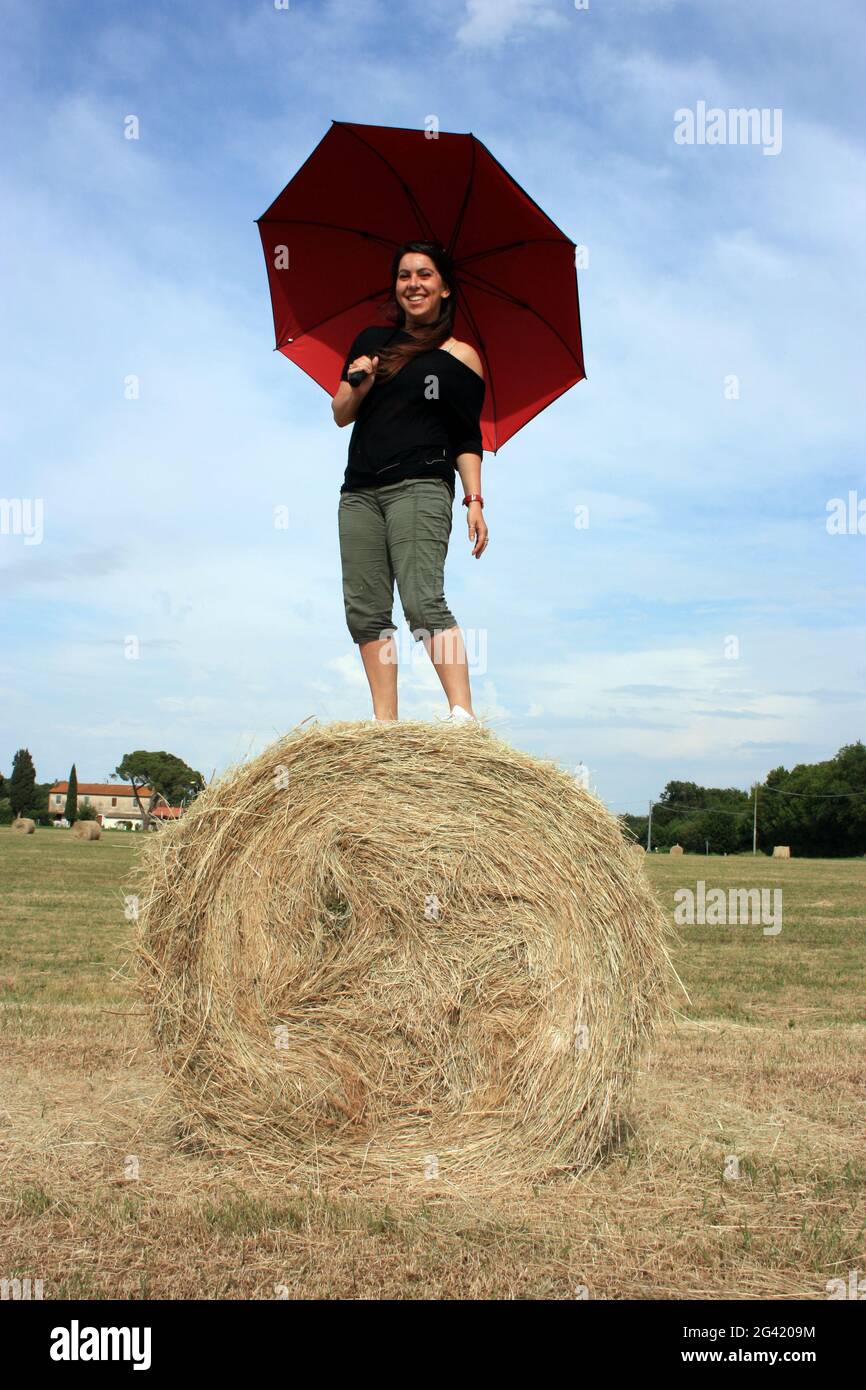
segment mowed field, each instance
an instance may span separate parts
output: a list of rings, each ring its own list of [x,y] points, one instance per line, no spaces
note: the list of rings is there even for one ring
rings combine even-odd
[[[866,1272],[866,1192],[864,962],[866,955],[866,862],[650,856],[645,871],[672,916],[676,888],[706,886],[783,889],[783,931],[765,937],[760,925],[680,927],[673,957],[688,994],[643,1064],[618,1145],[592,1173],[482,1202],[439,1190],[408,1198],[393,1190],[376,1200],[282,1187],[270,1176],[205,1153],[179,1152],[162,1095],[164,1081],[128,974],[132,924],[124,919],[124,894],[140,841],[117,832],[92,843],[75,843],[67,831],[43,829],[29,836],[0,831],[0,1277],[41,1279],[48,1298],[640,1298],[827,1298],[826,1281]]]

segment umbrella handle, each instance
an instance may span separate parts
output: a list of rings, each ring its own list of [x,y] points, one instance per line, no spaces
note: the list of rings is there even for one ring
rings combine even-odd
[[[368,373],[363,370],[357,370],[350,373],[347,378],[349,383],[353,388],[358,386],[364,381],[368,374]]]

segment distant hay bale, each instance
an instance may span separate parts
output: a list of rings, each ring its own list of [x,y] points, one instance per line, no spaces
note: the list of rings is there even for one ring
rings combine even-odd
[[[340,722],[293,730],[256,759],[212,783],[181,818],[144,843],[137,969],[185,1138],[237,1153],[294,1181],[352,1188],[382,1179],[405,1186],[434,1181],[482,1187],[581,1169],[598,1158],[616,1125],[641,1048],[666,1005],[672,972],[666,950],[667,921],[629,857],[617,820],[567,773],[506,745],[483,728],[404,722],[388,725]]]
[[[787,859],[791,858],[791,850],[789,846],[776,846],[774,848],[772,857],[777,858],[782,858]]]
[[[644,860],[646,853],[644,846],[636,842],[632,842],[628,846],[629,851],[637,862],[641,862]]]
[[[94,841],[99,839],[101,835],[101,828],[97,822],[93,821],[85,821],[77,820],[72,827],[72,837],[77,840],[88,841]]]
[[[683,847],[678,844],[674,844],[670,849],[670,854],[676,856],[683,855],[684,851]]]
[[[16,817],[11,824],[11,828],[15,831],[26,834],[32,834],[35,832],[36,824],[34,820],[26,817]]]

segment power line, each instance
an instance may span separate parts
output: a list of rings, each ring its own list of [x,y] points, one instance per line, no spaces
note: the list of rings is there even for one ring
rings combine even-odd
[[[747,800],[738,808],[715,806],[698,806],[686,803],[675,803],[657,799],[653,804],[656,809],[686,811],[696,814],[706,812],[737,815],[747,812],[752,803],[751,794],[743,793]],[[843,799],[866,796],[866,791],[828,794],[820,793],[786,791],[782,789],[767,787],[759,784],[759,791],[801,798],[822,799]],[[626,811],[618,814],[638,816],[642,813]]]
[[[737,809],[731,809],[727,807],[699,806],[661,801],[654,801],[653,806],[655,811],[667,809],[687,811],[698,814],[709,811],[725,814],[738,815],[748,814],[751,804],[750,800]],[[621,815],[639,815],[640,813],[625,812]]]
[[[866,791],[860,792],[850,792],[829,794],[823,793],[788,791],[781,788],[770,787],[761,785],[760,791],[775,794],[816,799],[841,799],[852,797],[866,796]]]

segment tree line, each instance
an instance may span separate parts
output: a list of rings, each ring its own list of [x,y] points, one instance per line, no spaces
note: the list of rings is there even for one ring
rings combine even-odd
[[[799,764],[789,770],[781,766],[771,771],[757,787],[757,848],[771,855],[775,845],[788,845],[796,857],[849,857],[866,855],[866,746],[859,741],[844,746],[829,760],[812,764]],[[724,854],[752,851],[756,790],[703,787],[693,782],[670,781],[652,808],[652,846],[665,851],[678,842],[686,852]],[[647,845],[648,816],[625,815],[619,819],[642,845]]]
[[[154,807],[159,797],[163,797],[168,805],[186,805],[206,786],[202,774],[190,768],[181,758],[163,751],[138,750],[126,754],[109,778],[132,786],[145,830],[151,824]],[[58,779],[43,783],[37,781],[35,765],[28,748],[21,748],[14,754],[11,775],[7,778],[0,772],[0,824],[8,824],[16,817],[28,817],[43,825],[50,825],[56,816],[49,806],[50,789]],[[73,762],[68,781],[68,787],[63,815],[70,825],[77,820],[95,819],[97,813],[91,805],[79,803],[77,769]],[[150,789],[149,798],[140,796],[146,787]]]
[[[794,856],[847,857],[866,855],[866,747],[860,740],[844,746],[826,762],[774,768],[757,788],[757,847],[768,854],[777,845],[789,845]],[[730,854],[752,849],[755,808],[755,790],[704,787],[692,782],[674,780],[667,784],[652,811],[652,846],[663,851],[678,843],[689,853]],[[187,804],[204,788],[204,778],[174,754],[137,750],[125,755],[110,777],[133,785],[146,828],[158,794],[170,805]],[[0,824],[7,824],[16,816],[27,816],[43,824],[50,824],[49,791],[54,782],[38,783],[31,753],[24,747],[16,752],[10,777],[0,774]],[[76,767],[72,765],[65,817],[70,822],[95,815],[91,808],[78,805]],[[648,816],[622,815],[619,821],[642,844],[647,845]],[[152,797],[141,799],[138,792],[149,786]]]

